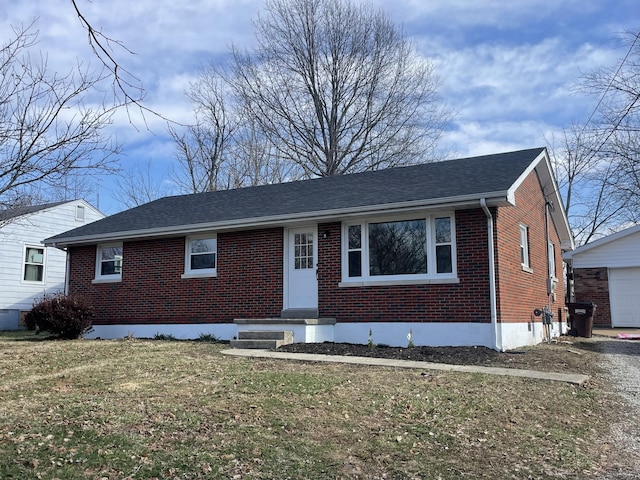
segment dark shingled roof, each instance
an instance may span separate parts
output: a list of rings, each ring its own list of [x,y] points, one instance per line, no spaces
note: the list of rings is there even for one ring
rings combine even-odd
[[[59,202],[36,205],[25,206],[21,206],[7,209],[0,211],[0,222],[5,221],[25,215],[34,213],[66,203],[64,200]]]
[[[454,199],[458,197],[482,197],[486,194],[505,193],[543,151],[544,147],[513,152],[401,167],[377,171],[321,178],[285,183],[163,198],[117,214],[47,239],[47,244],[58,242],[64,244],[66,239],[79,242],[82,237],[98,238],[103,235],[110,239],[119,232],[132,232],[172,230],[199,224],[228,223],[255,223],[267,218],[318,214],[331,211],[345,213],[371,207],[414,202],[437,203],[437,199]]]

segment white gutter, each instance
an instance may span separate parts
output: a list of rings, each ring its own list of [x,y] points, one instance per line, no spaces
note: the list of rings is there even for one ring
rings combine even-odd
[[[487,218],[488,243],[489,265],[490,299],[491,321],[494,337],[494,349],[497,351],[503,351],[501,330],[497,320],[496,280],[495,277],[495,253],[493,217],[487,205],[486,198],[480,198],[480,204]]]
[[[66,254],[66,263],[65,276],[65,280],[64,291],[65,295],[69,295],[70,271],[70,267],[71,263],[70,254],[69,250],[65,250]]]

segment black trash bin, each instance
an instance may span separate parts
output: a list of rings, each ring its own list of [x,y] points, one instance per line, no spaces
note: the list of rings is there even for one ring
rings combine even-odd
[[[577,336],[591,338],[592,335],[593,321],[597,305],[591,302],[574,302],[567,305],[568,307],[572,330],[574,330]]]

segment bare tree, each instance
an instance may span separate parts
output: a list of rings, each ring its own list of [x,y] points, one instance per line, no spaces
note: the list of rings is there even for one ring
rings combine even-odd
[[[600,69],[584,79],[583,86],[592,93],[604,92],[598,108],[599,120],[598,125],[602,132],[602,139],[598,146],[598,157],[614,165],[615,174],[611,180],[615,187],[615,198],[623,205],[619,219],[621,223],[638,222],[638,204],[640,200],[640,38],[640,32],[627,32],[625,38],[629,48],[627,54],[616,70],[610,69]]]
[[[583,244],[614,231],[625,225],[639,222],[640,184],[640,43],[638,33],[626,33],[628,52],[615,68],[602,68],[582,77],[578,88],[581,92],[596,96],[598,100],[591,116],[583,125],[575,125],[563,131],[561,144],[551,146],[554,158],[555,168],[569,220],[578,244]]]
[[[94,55],[106,70],[105,78],[111,80],[112,87],[111,91],[113,98],[113,102],[126,108],[129,115],[129,106],[135,105],[144,119],[147,112],[166,120],[164,116],[150,109],[143,104],[145,90],[139,79],[132,73],[124,67],[114,52],[118,50],[123,51],[127,54],[134,54],[124,43],[107,35],[100,29],[95,27],[83,13],[76,0],[70,0],[74,10],[82,27],[86,30],[88,43],[92,50]],[[128,116],[132,125],[131,116]]]
[[[230,147],[238,125],[237,114],[229,108],[224,84],[217,76],[212,68],[203,71],[198,80],[191,85],[187,95],[194,107],[195,124],[181,131],[169,125],[169,132],[177,146],[176,158],[179,166],[175,180],[181,190],[192,193],[211,191],[235,187],[237,182],[231,166]]]
[[[578,244],[583,244],[608,232],[614,225],[624,205],[620,200],[615,183],[619,173],[617,165],[602,157],[597,150],[600,132],[588,130],[579,125],[574,125],[562,131],[562,136],[557,145],[554,140],[550,146],[555,172],[562,195],[565,209],[575,238]]]
[[[242,120],[234,138],[234,146],[233,151],[237,176],[242,182],[242,186],[253,186],[265,184],[279,183],[301,179],[304,175],[303,170],[296,164],[282,158],[253,118],[245,115]]]
[[[96,87],[105,78],[99,74],[93,74],[81,65],[64,74],[52,72],[48,67],[46,55],[39,53],[33,54],[33,48],[37,42],[37,35],[32,24],[24,28],[16,28],[12,39],[3,45],[0,52],[0,207],[9,208],[31,189],[60,188],[68,177],[89,172],[97,173],[114,170],[114,156],[119,153],[119,147],[105,132],[105,128],[111,124],[113,114],[118,105],[102,102]]]
[[[116,188],[113,194],[114,198],[121,204],[127,208],[132,208],[144,204],[171,194],[171,189],[167,184],[165,179],[154,175],[154,169],[151,160],[147,159],[143,165],[137,164],[130,168],[117,178],[115,182]]]
[[[295,166],[281,160],[255,122],[236,102],[227,84],[214,66],[210,66],[201,72],[199,79],[190,85],[187,95],[194,107],[195,124],[181,129],[169,125],[169,132],[177,147],[176,157],[177,163],[173,177],[178,189],[183,192],[192,193],[227,189],[269,183],[275,183],[298,177]]]
[[[254,51],[248,53],[233,48],[233,63],[227,78],[247,111],[271,142],[279,157],[299,165],[307,176],[323,176],[383,168],[432,158],[437,142],[450,115],[438,101],[437,91],[439,86],[432,63],[418,56],[410,43],[384,12],[347,0],[267,0],[267,15],[259,17],[255,22],[258,43]]]

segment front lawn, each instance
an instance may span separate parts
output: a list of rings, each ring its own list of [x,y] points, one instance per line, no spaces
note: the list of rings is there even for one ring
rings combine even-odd
[[[582,388],[562,383],[475,374],[441,373],[399,369],[237,358],[219,354],[227,345],[199,342],[144,340],[92,341],[36,341],[32,334],[0,334],[0,478],[80,479],[305,478],[435,478],[583,478],[591,474],[597,479],[617,448],[607,447],[610,422],[620,418],[624,408],[597,368],[599,353],[585,349],[579,353],[595,378]],[[576,350],[567,349],[567,356],[577,355]]]

